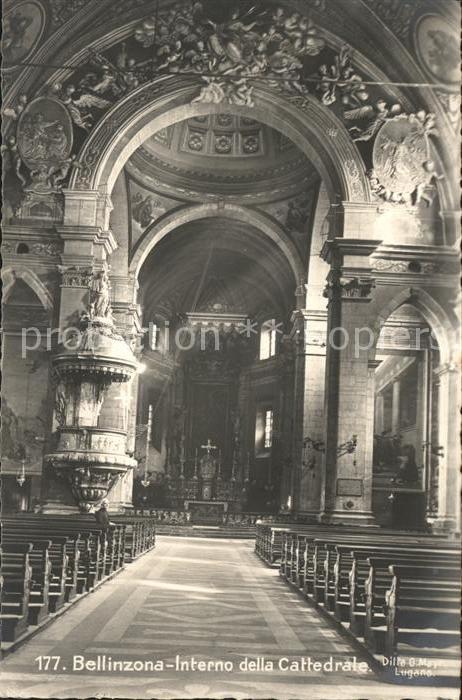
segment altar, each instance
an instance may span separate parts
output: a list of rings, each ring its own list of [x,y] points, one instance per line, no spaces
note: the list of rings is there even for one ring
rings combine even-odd
[[[206,500],[184,500],[184,510],[191,513],[191,524],[212,525],[221,525],[228,510],[228,501]]]

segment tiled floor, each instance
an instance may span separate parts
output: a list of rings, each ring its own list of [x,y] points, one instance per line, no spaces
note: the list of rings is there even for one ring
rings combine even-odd
[[[122,573],[80,602],[23,646],[3,661],[1,675],[1,697],[79,698],[102,697],[125,698],[275,698],[279,700],[353,699],[444,698],[458,697],[454,690],[423,688],[412,690],[380,682],[366,664],[367,660],[351,647],[333,627],[283,583],[276,572],[265,567],[254,555],[252,541],[160,538],[156,549],[128,567]],[[312,662],[308,670],[284,670],[291,660],[300,663],[301,658]],[[213,662],[208,670],[191,670],[191,665],[200,661]],[[131,665],[120,672],[113,664],[121,661]],[[350,664],[350,669],[330,670],[337,663]],[[323,670],[312,666],[317,662],[330,664]],[[81,670],[83,661],[95,665]],[[175,664],[186,664],[178,671]],[[219,663],[228,663],[224,670]]]

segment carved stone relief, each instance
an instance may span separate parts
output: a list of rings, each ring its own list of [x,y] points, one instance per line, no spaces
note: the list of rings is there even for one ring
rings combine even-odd
[[[373,170],[368,173],[372,190],[378,196],[388,202],[417,205],[423,200],[429,207],[436,195],[435,181],[444,177],[436,171],[435,163],[431,158],[429,137],[437,135],[434,116],[421,111],[415,114],[407,115],[400,114],[384,122],[378,130],[373,149]]]
[[[16,2],[11,10],[4,13],[3,22],[2,55],[3,59],[3,70],[14,67],[28,59],[32,55],[42,36],[45,25],[45,15],[42,5],[34,0],[29,0],[23,3]]]
[[[60,254],[62,249],[60,245],[52,242],[34,242],[27,244],[29,248],[29,253],[38,256],[56,257]],[[2,253],[15,253],[19,245],[25,241],[17,240],[19,239],[9,240],[11,239],[2,241]]]
[[[421,63],[426,71],[434,80],[448,84],[459,85],[460,79],[460,40],[456,28],[451,26],[447,20],[441,15],[431,13],[422,16],[416,24],[415,35],[415,47]]]
[[[372,263],[372,269],[378,271],[386,271],[402,273],[415,273],[428,274],[444,272],[450,272],[450,268],[446,268],[442,263],[436,262],[421,262],[417,260],[407,261],[382,258],[375,258]]]
[[[62,273],[62,287],[88,287],[90,281],[94,272],[89,268],[84,268],[75,266],[71,267],[62,266],[58,266],[58,270]]]

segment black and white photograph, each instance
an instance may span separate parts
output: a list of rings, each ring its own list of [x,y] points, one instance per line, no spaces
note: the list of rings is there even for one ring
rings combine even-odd
[[[456,700],[460,695],[461,507],[461,184],[461,9],[457,0],[2,0],[2,32],[1,609],[0,698],[152,700]]]

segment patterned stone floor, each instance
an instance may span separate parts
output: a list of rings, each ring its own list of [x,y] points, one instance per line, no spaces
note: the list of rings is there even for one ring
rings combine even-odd
[[[275,698],[279,700],[316,700],[426,698],[456,698],[455,690],[428,688],[411,689],[380,682],[361,655],[326,621],[282,582],[275,571],[264,567],[254,554],[252,541],[160,538],[156,549],[128,567],[119,575],[85,598],[2,662],[0,697],[23,698],[194,698]],[[306,670],[284,670],[290,662],[303,663],[312,665]],[[191,669],[192,665],[201,661],[213,664],[206,670]],[[336,662],[351,665],[335,672]],[[118,670],[115,662],[124,662],[125,670]],[[319,670],[315,663],[328,665]]]

